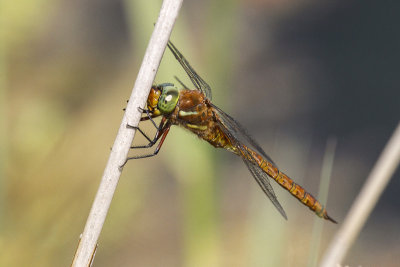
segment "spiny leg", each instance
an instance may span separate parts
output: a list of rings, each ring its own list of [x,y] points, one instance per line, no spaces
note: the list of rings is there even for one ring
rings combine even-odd
[[[128,128],[132,128],[137,130],[150,142],[146,145],[138,146],[132,146],[129,148],[134,149],[149,148],[155,145],[163,133],[164,129],[164,127],[166,120],[164,116],[158,126],[156,124],[155,126],[157,130],[155,135],[153,139],[152,139],[145,134],[139,127],[135,127],[133,126],[127,125]],[[151,118],[149,119],[153,121]]]
[[[157,130],[155,135],[153,139],[152,139],[146,134],[137,126],[133,126],[128,124],[125,126],[128,128],[134,129],[139,131],[149,142],[147,145],[137,146],[133,146],[129,147],[132,149],[141,148],[148,148],[153,146],[157,141],[160,137],[160,132],[163,127],[166,120],[164,116],[159,125],[156,124],[153,119],[149,111],[147,110],[145,110],[139,107],[138,109],[143,113],[145,112],[147,115],[147,117],[143,117],[142,116],[141,121],[148,120],[150,120],[154,126]]]
[[[170,129],[171,125],[172,124],[167,123],[160,131],[157,137],[157,141],[161,136],[161,139],[158,145],[155,150],[152,154],[141,155],[137,156],[128,157],[125,161],[120,167],[121,170],[129,160],[135,159],[148,158],[157,155],[161,148]]]
[[[147,116],[145,117],[143,117],[139,120],[142,121],[149,120],[151,121],[155,128],[159,128],[153,119],[154,118],[159,116],[161,115],[152,116],[149,110],[147,109],[145,109],[138,107],[138,110],[143,113],[146,113]]]

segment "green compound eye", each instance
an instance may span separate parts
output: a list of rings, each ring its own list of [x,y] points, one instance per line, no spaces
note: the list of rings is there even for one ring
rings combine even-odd
[[[171,113],[175,108],[177,104],[179,97],[179,90],[173,86],[169,84],[167,84],[163,89],[158,102],[158,109],[163,113]]]

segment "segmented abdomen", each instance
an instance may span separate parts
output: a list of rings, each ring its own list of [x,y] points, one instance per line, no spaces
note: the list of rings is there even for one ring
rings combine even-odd
[[[331,221],[335,223],[337,222],[330,217],[329,217],[326,210],[321,203],[301,186],[297,184],[290,178],[270,162],[267,161],[257,153],[249,148],[245,147],[246,150],[249,154],[250,160],[254,162],[265,172],[271,177],[279,184],[288,191],[294,196],[301,202],[308,207],[313,211],[320,217]]]

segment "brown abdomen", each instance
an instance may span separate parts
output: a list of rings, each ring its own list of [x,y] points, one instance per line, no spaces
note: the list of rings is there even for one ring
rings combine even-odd
[[[280,185],[294,196],[301,202],[308,207],[313,211],[320,217],[331,221],[337,224],[337,222],[328,215],[326,210],[321,203],[301,186],[297,184],[290,178],[276,167],[272,163],[265,160],[258,154],[254,151],[246,147],[246,151],[247,150],[251,156],[250,160],[254,162],[265,172],[271,177]]]

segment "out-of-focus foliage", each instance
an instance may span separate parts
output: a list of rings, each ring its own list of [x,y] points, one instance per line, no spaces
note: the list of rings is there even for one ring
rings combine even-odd
[[[313,193],[317,193],[326,142],[331,135],[338,139],[327,207],[331,215],[341,222],[383,146],[399,120],[400,86],[396,69],[400,60],[397,6],[388,7],[378,2],[366,1],[323,4],[319,1],[253,1],[185,1],[171,38],[201,76],[212,86],[214,103],[239,120],[260,143],[283,171]],[[0,11],[0,266],[66,266],[70,264],[123,114],[122,110],[129,95],[161,4],[161,0],[147,1],[65,1],[20,1],[2,0]],[[172,129],[158,157],[129,162],[123,173],[100,239],[94,266],[308,266],[311,247],[324,250],[338,227],[322,221],[275,185],[276,192],[289,217],[288,222],[281,218],[259,189],[241,160],[224,151],[217,150],[181,129]],[[397,193],[399,172],[393,180],[344,263],[354,266],[396,266],[399,260],[400,234],[399,198]],[[190,85],[177,63],[167,50],[156,79],[157,83],[174,82],[174,74]],[[314,246],[311,239],[314,220],[323,225],[320,246]],[[150,124],[142,124],[148,133],[153,130]],[[144,143],[145,139],[137,135],[136,143]]]

